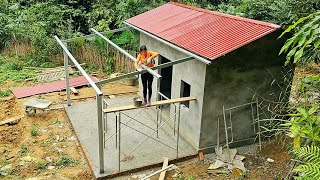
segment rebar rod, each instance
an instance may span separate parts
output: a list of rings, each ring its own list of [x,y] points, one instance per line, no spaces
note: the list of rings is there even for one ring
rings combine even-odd
[[[172,147],[156,139],[151,136],[147,135],[147,134],[132,127],[123,123],[122,122],[123,125],[131,129],[144,135],[162,144],[170,148],[175,150],[176,149]]]
[[[133,152],[139,147],[147,140],[150,138],[148,137],[141,142],[135,147],[133,149],[130,153],[127,154],[131,154]],[[165,124],[171,120],[173,116],[177,115],[175,114],[172,116],[166,121],[162,124],[161,124],[159,128],[160,128]],[[151,136],[155,133],[157,132],[154,132],[149,135],[150,136]],[[124,159],[129,155],[127,155],[122,159]]]

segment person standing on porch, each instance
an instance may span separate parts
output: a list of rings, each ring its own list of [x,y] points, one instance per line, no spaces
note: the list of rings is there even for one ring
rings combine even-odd
[[[139,54],[135,62],[135,67],[138,71],[142,71],[142,69],[143,69],[141,65],[143,64],[148,67],[153,67],[155,62],[154,63],[154,58],[158,56],[159,54],[156,52],[148,51],[146,46],[141,44]],[[153,75],[148,72],[141,74],[141,79],[143,86],[143,98],[144,96],[143,105],[149,106],[151,103],[152,89]],[[148,92],[148,98],[147,95],[147,90]]]

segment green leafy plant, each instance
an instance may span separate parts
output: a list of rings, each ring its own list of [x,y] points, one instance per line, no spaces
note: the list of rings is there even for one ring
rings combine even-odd
[[[289,114],[291,117],[289,122],[282,124],[282,126],[284,126],[288,127],[288,130],[287,135],[292,138],[293,138],[294,142],[294,149],[296,149],[300,148],[301,144],[301,138],[303,138],[307,139],[313,143],[311,144],[315,144],[320,141],[320,114],[318,113],[319,107],[319,105],[314,105],[314,106],[310,108],[298,107],[297,109],[297,113],[295,114]]]
[[[37,164],[37,169],[41,170],[45,170],[46,169],[47,163],[45,162],[39,161]]]
[[[57,118],[53,120],[52,123],[52,124],[57,125],[57,124],[61,124],[61,121]]]
[[[39,133],[39,128],[37,124],[33,124],[31,129],[30,130],[31,136],[37,136]]]
[[[310,179],[312,176],[312,179],[320,179],[320,148],[316,146],[305,146],[307,147],[302,147],[292,152],[294,152],[294,153],[302,163],[293,170],[293,172],[295,172],[299,173],[300,176],[296,176],[295,179]]]
[[[305,17],[301,18],[296,22],[290,26],[281,34],[280,38],[285,34],[289,32],[294,29],[299,29],[293,36],[293,37],[288,39],[285,44],[282,48],[279,53],[280,54],[284,53],[290,50],[287,55],[286,60],[287,58],[286,64],[288,64],[293,57],[295,63],[304,61],[302,62],[308,63],[314,61],[319,63],[320,58],[320,54],[318,48],[320,44],[320,12],[316,12],[318,13],[311,14]],[[301,28],[297,27],[303,24]]]
[[[310,91],[315,92],[319,92],[320,90],[320,74],[317,74],[319,75],[313,77],[309,77],[302,79],[301,87],[301,91],[303,92]]]
[[[28,152],[29,151],[27,146],[23,145],[23,147],[22,145],[19,151],[21,156],[23,156],[27,154]]]
[[[59,168],[63,168],[73,164],[77,164],[79,162],[76,160],[74,160],[70,158],[67,156],[63,156],[57,161],[57,165]]]

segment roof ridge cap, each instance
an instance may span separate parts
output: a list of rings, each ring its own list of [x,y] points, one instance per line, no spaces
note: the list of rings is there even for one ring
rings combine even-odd
[[[226,18],[229,18],[241,21],[245,21],[247,22],[256,24],[269,27],[276,29],[280,28],[281,26],[272,23],[256,20],[252,19],[238,16],[236,16],[228,14],[215,11],[213,11],[201,8],[190,6],[171,1],[166,4],[170,4],[194,10],[201,12],[213,14],[218,16],[222,16]]]

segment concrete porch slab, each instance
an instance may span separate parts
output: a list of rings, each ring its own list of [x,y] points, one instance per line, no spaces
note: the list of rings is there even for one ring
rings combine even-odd
[[[94,173],[96,178],[100,178],[110,176],[128,171],[132,171],[144,167],[162,163],[164,157],[167,157],[172,160],[180,158],[192,156],[198,152],[182,138],[179,138],[179,151],[177,157],[177,133],[174,134],[173,128],[167,124],[163,125],[158,132],[158,138],[156,131],[157,126],[156,119],[156,112],[154,108],[143,108],[121,112],[121,121],[122,123],[120,133],[116,133],[116,117],[114,113],[107,114],[107,126],[106,141],[104,151],[104,167],[105,173],[100,175],[99,170],[98,139],[98,129],[96,105],[96,100],[73,104],[70,106],[66,106],[66,112],[73,127],[77,137],[80,142],[85,155]],[[113,107],[128,105],[132,104],[132,96],[123,98],[107,99],[107,102]],[[120,170],[119,167],[119,141],[116,145],[116,138],[120,136]],[[174,117],[169,121],[174,124]],[[163,123],[169,119],[162,119],[161,122]],[[134,117],[134,121],[129,117]],[[145,135],[151,135],[149,138]],[[138,132],[133,129],[135,129],[141,132]],[[176,118],[176,123],[178,122]]]

